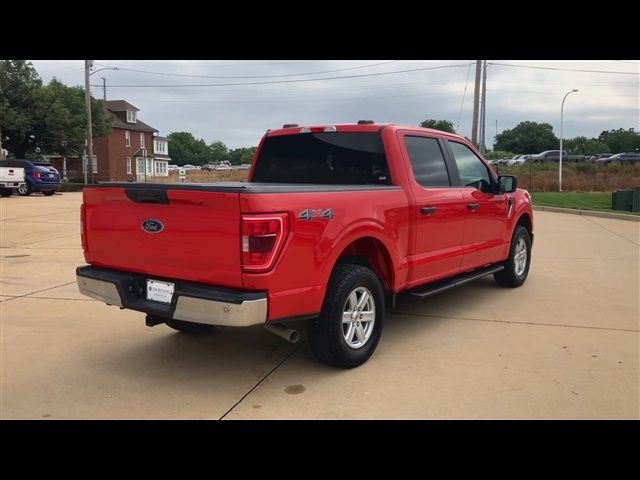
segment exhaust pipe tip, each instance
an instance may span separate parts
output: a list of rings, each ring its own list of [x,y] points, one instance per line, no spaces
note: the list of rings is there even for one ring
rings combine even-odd
[[[300,338],[300,335],[298,331],[292,329],[292,330],[289,335],[289,341],[294,344],[299,342]]]
[[[286,340],[291,343],[297,343],[301,339],[299,331],[285,326],[281,324],[275,324],[271,325],[267,324],[269,325],[264,325],[264,328],[278,336]]]

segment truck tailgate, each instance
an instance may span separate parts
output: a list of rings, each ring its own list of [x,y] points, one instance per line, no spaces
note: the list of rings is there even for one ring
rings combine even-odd
[[[163,189],[147,189],[137,186],[108,187],[102,188],[87,188],[83,192],[86,240],[85,260],[91,265],[145,274],[152,278],[179,279],[232,287],[242,287],[240,256],[240,224],[239,193],[235,191],[199,191],[167,188]]]

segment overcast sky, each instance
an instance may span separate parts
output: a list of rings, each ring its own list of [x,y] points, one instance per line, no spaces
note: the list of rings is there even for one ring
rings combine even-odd
[[[217,61],[149,61],[95,60],[94,71],[106,67],[120,67],[118,71],[104,70],[91,75],[92,95],[102,99],[101,77],[106,78],[108,100],[124,99],[140,109],[139,118],[160,131],[165,136],[174,131],[188,131],[208,142],[221,140],[231,148],[256,145],[266,129],[280,127],[285,123],[309,124],[354,122],[360,119],[415,125],[427,118],[450,120],[459,134],[470,137],[473,98],[474,68],[470,60],[436,61],[394,61],[386,60],[344,61],[297,60]],[[638,61],[538,61],[488,60],[486,110],[486,144],[491,149],[497,127],[499,132],[525,120],[550,123],[559,136],[561,102],[565,93],[572,89],[580,90],[567,98],[564,109],[564,139],[584,134],[588,137],[597,136],[602,130],[634,128],[640,131],[640,69]],[[33,64],[45,83],[55,77],[70,86],[84,84],[84,61],[34,60]],[[587,70],[607,72],[578,72],[569,70]]]

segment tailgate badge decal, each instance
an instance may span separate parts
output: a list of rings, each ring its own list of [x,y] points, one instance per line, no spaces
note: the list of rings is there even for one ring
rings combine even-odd
[[[332,207],[328,209],[307,209],[303,211],[298,214],[298,218],[304,220],[323,219],[321,218],[328,219],[333,219],[334,215]]]
[[[145,231],[149,233],[160,233],[164,228],[164,224],[158,220],[152,219],[148,219],[141,222],[141,228]]]

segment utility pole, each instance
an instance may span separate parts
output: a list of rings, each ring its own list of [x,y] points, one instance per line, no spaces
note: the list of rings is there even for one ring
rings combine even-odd
[[[103,99],[106,103],[107,97],[106,79],[105,77],[101,77],[101,78],[103,82]]]
[[[486,122],[486,59],[483,62],[483,69],[482,92],[482,99],[481,118],[480,143],[479,148],[481,153],[484,153],[486,148],[485,142]]]
[[[87,161],[84,167],[84,183],[87,184],[87,168],[91,167],[91,172],[92,184],[94,180],[93,165],[92,127],[91,106],[90,78],[90,70],[93,65],[93,60],[85,60],[85,99],[87,118],[87,148],[88,156]]]
[[[4,160],[4,151],[2,145],[2,128],[0,125],[0,160]]]
[[[472,142],[476,147],[478,144],[478,119],[479,97],[480,89],[481,67],[481,61],[477,59],[476,64],[475,76],[474,97],[473,111],[472,122]]]

